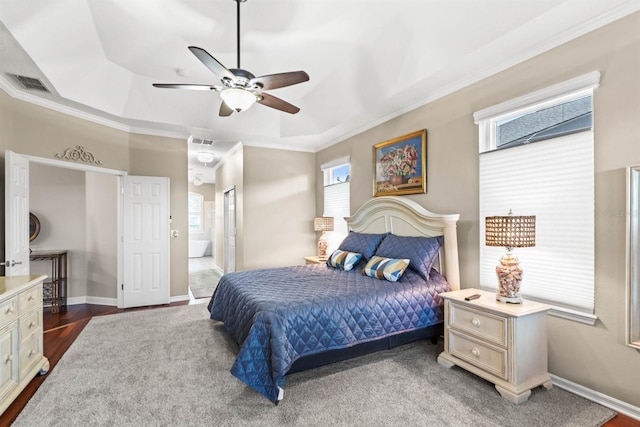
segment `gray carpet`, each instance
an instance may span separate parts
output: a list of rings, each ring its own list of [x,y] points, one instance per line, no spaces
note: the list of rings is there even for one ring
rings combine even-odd
[[[228,337],[222,324],[209,320],[205,303],[96,317],[92,320],[56,366],[15,422],[14,426],[128,425],[165,426],[395,426],[598,426],[613,416],[614,412],[556,387],[551,390],[536,388],[527,402],[516,406],[501,398],[491,384],[456,367],[447,370],[434,361],[443,346],[422,342],[289,376],[283,401],[277,407],[228,373],[238,348]]]
[[[201,270],[189,273],[189,287],[194,298],[207,298],[212,296],[221,277],[220,273],[214,269],[208,269],[204,270]]]

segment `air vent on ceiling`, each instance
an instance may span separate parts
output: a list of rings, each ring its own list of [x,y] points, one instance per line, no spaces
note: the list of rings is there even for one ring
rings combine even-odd
[[[44,92],[51,93],[44,85],[39,79],[23,76],[17,75],[13,75],[16,80],[21,83],[24,88],[28,90],[32,90]]]
[[[188,141],[193,144],[210,146],[214,144],[214,140],[212,139],[201,138],[191,135]]]

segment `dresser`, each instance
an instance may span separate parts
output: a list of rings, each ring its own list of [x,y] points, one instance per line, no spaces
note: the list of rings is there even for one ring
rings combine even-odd
[[[445,343],[444,350],[438,357],[438,363],[446,367],[458,366],[495,384],[496,389],[502,397],[514,403],[526,402],[531,393],[531,389],[541,385],[548,389],[553,386],[547,369],[547,330],[546,317],[549,306],[535,302],[526,300],[519,304],[510,304],[496,301],[494,293],[473,288],[439,294],[445,301]],[[480,298],[466,301],[465,297],[479,293]]]
[[[49,369],[49,363],[43,352],[43,282],[46,276],[42,275],[0,277],[0,413],[3,413],[27,385],[36,375],[46,373]]]

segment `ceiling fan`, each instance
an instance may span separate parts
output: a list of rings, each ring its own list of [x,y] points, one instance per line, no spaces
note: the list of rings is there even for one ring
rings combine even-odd
[[[237,2],[237,68],[228,69],[204,49],[190,45],[188,49],[210,70],[220,78],[222,86],[198,84],[174,84],[154,83],[153,87],[195,90],[211,90],[219,92],[222,99],[219,115],[223,117],[230,116],[234,111],[239,112],[246,110],[256,102],[266,106],[292,114],[296,113],[301,109],[264,91],[298,84],[309,80],[308,74],[304,71],[287,72],[256,77],[248,71],[240,68],[240,4],[247,0],[232,0]]]

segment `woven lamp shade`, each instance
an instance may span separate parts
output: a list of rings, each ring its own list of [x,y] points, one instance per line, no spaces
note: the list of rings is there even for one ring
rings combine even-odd
[[[314,231],[333,231],[334,229],[334,218],[332,217],[315,217],[314,220]]]
[[[494,216],[485,218],[485,237],[487,246],[491,246],[511,248],[522,247],[531,247],[535,246],[535,228],[536,216],[522,216],[508,215],[506,216]]]

